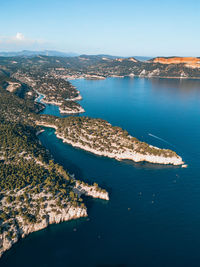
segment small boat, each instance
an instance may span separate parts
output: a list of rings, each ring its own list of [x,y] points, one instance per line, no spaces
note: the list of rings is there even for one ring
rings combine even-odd
[[[182,167],[183,168],[187,168],[189,166],[187,164],[183,164]]]

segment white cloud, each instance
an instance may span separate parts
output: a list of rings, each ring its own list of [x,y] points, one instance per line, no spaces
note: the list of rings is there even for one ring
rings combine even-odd
[[[27,49],[45,49],[50,46],[51,48],[51,44],[43,40],[39,39],[30,39],[26,37],[23,33],[19,32],[18,32],[13,36],[0,36],[0,50],[3,51],[14,51]]]
[[[31,44],[36,42],[40,42],[39,40],[35,40],[27,38],[20,32],[17,32],[15,36],[3,37],[2,40],[3,43],[12,44],[12,43],[15,44]]]
[[[15,37],[15,39],[21,41],[25,40],[25,38],[23,34],[19,32],[18,32]]]
[[[37,42],[37,40],[34,40],[26,38],[21,32],[17,32],[15,36],[0,36],[0,43],[3,44],[21,44],[19,43],[24,44]]]

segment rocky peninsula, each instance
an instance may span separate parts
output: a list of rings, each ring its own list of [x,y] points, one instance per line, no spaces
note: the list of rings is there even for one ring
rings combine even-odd
[[[147,143],[139,141],[138,139],[129,135],[127,131],[122,129],[119,127],[115,127],[106,121],[101,119],[96,119],[85,117],[75,117],[63,118],[54,120],[53,118],[41,117],[41,121],[36,121],[37,125],[48,127],[56,129],[56,136],[72,146],[77,147],[100,156],[106,156],[104,157],[114,158],[118,160],[131,160],[137,162],[142,162],[144,161],[152,163],[163,164],[182,165],[184,163],[181,157],[177,155],[174,151],[167,149],[161,149],[147,144]]]

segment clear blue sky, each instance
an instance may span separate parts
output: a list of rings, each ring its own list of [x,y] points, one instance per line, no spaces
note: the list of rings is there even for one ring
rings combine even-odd
[[[134,55],[153,56],[161,55],[200,56],[200,1],[196,0],[140,0],[136,1],[132,0],[103,0],[99,1],[95,0],[52,0],[2,0],[0,7],[1,14],[0,19],[0,51],[6,51],[28,49],[32,50],[47,49],[59,50],[61,51],[93,54],[106,53],[115,55],[128,56]]]

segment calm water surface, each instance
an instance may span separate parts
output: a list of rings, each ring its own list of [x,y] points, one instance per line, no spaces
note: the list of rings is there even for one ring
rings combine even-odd
[[[110,201],[87,199],[89,219],[76,220],[56,225],[52,225],[46,229],[32,234],[19,242],[3,256],[0,262],[0,266],[18,267],[37,266],[41,267],[84,266],[200,266],[200,175],[199,171],[200,161],[200,81],[194,80],[148,79],[110,78],[105,80],[95,81],[77,80],[71,81],[80,91],[84,99],[80,102],[86,111],[84,115],[106,119],[114,125],[121,126],[139,139],[160,147],[173,149],[180,154],[189,166],[187,170],[177,167],[154,165],[145,163],[122,162],[94,155],[62,143],[55,135],[53,129],[48,129],[39,137],[41,141],[51,152],[55,159],[78,178],[91,183],[95,181],[108,190],[110,195]],[[44,113],[55,115],[60,115],[57,107],[48,105]]]

